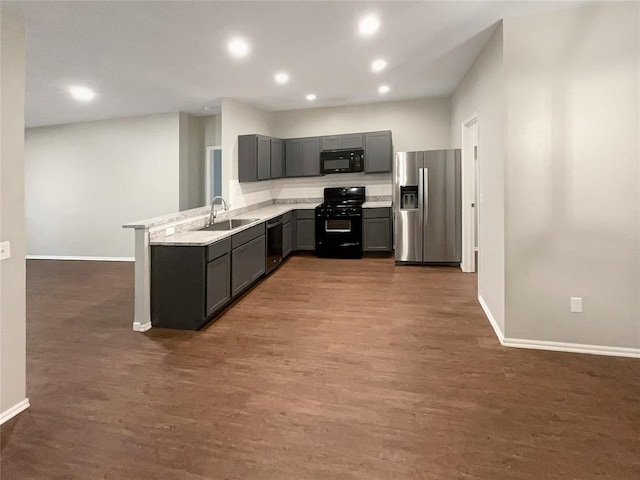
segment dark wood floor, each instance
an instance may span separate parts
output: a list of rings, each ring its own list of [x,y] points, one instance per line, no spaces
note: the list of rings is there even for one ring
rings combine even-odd
[[[640,364],[638,360],[501,348],[475,299],[475,277],[449,268],[395,267],[389,259],[335,260],[294,257],[208,328],[196,333],[157,329],[144,334],[132,333],[133,265],[113,263],[29,261],[28,266],[28,393],[33,407],[2,428],[2,480],[41,479],[244,479],[494,479],[640,479]]]

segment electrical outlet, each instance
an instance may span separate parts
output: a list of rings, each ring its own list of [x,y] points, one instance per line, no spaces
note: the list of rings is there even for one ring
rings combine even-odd
[[[10,249],[10,241],[0,242],[0,260],[4,260],[10,258],[11,254]]]
[[[570,311],[573,313],[582,313],[582,297],[570,297]]]
[[[166,236],[170,236],[174,234],[175,234],[175,227],[168,227],[167,229],[166,227],[165,234]]]

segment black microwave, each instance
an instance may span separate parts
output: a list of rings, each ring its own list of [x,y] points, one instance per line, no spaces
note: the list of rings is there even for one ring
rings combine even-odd
[[[338,150],[322,151],[320,155],[320,167],[322,175],[328,174],[339,173],[362,172],[364,169],[364,150],[360,149],[358,150]]]

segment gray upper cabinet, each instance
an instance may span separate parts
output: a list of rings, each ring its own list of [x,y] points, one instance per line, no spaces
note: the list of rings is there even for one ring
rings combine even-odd
[[[289,139],[285,140],[286,160],[286,164],[285,173],[287,177],[314,176],[320,175],[320,141],[319,137],[309,137],[311,138]]]
[[[344,149],[362,149],[364,145],[364,135],[360,133],[353,134],[337,135],[321,137],[321,151]]]
[[[320,176],[320,151],[351,149],[365,149],[365,173],[373,173],[390,172],[392,163],[392,139],[390,130],[379,132],[357,133],[319,137],[312,137],[288,139],[284,140],[256,134],[238,136],[238,177],[240,182],[250,182],[287,177]]]
[[[271,138],[271,145],[270,166],[271,164],[270,178],[274,179],[283,177],[284,171],[284,153],[283,142],[281,139]]]
[[[363,142],[364,134],[347,134],[345,135],[341,135],[342,139],[342,147],[340,148],[347,149],[362,149],[364,146],[364,140]]]
[[[391,132],[389,131],[383,131],[381,132],[370,132],[365,134],[365,173],[373,173],[390,172],[392,165],[392,158],[393,154]]]
[[[257,154],[257,165],[258,175],[257,180],[268,180],[270,177],[271,153],[271,139],[267,137],[258,136],[257,143],[258,141]]]
[[[321,137],[321,151],[332,150],[342,149],[342,138],[338,134],[333,136],[329,136]]]
[[[287,139],[285,142],[285,176],[290,177],[298,177],[303,175],[302,160],[302,144],[300,139]]]
[[[303,176],[316,176],[320,175],[320,140],[317,136],[313,138],[302,139],[302,154]]]
[[[270,178],[271,160],[271,138],[261,135],[240,135],[238,138],[238,177],[240,182],[253,182],[261,180],[267,180]]]

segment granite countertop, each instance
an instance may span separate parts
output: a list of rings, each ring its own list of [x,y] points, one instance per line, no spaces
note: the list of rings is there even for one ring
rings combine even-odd
[[[298,203],[274,204],[239,214],[235,215],[231,211],[229,217],[240,219],[255,219],[255,221],[237,228],[225,231],[203,231],[193,230],[177,233],[160,240],[150,242],[151,245],[198,246],[205,246],[238,233],[275,217],[294,210],[305,209],[314,209],[319,203]],[[391,200],[386,201],[370,201],[363,204],[363,208],[386,208],[391,207]]]
[[[319,203],[292,203],[288,204],[275,204],[236,215],[229,215],[233,218],[244,219],[256,219],[255,221],[237,228],[225,231],[201,231],[195,230],[178,233],[167,237],[163,240],[151,241],[149,245],[198,246],[205,246],[238,233],[287,212],[300,209],[314,209]]]

